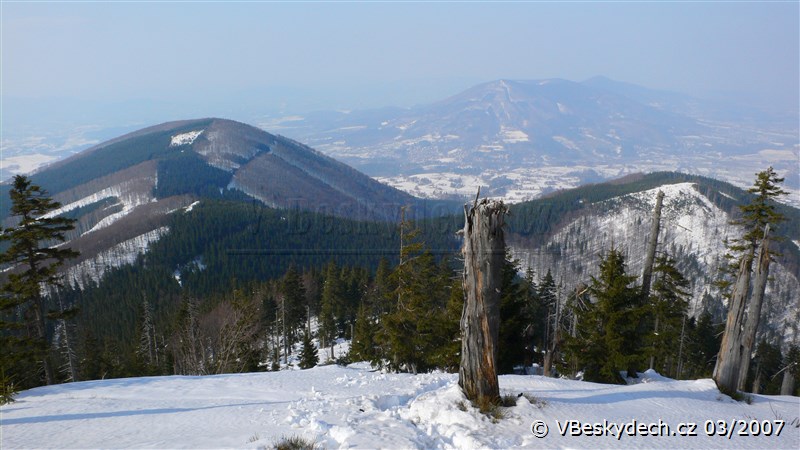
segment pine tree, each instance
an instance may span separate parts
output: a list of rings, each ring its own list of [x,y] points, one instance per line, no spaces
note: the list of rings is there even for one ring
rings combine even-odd
[[[306,369],[315,367],[319,362],[318,350],[312,341],[310,333],[306,328],[302,340],[302,348],[299,357],[299,362],[298,364],[301,369]]]
[[[59,270],[67,259],[76,257],[79,253],[67,248],[59,248],[54,245],[66,240],[65,233],[73,229],[75,220],[62,217],[50,217],[47,215],[62,205],[48,197],[46,191],[35,185],[25,176],[16,175],[10,191],[11,203],[11,215],[18,219],[17,225],[3,230],[0,240],[10,242],[10,246],[0,257],[0,264],[7,264],[14,268],[8,275],[8,282],[2,287],[3,295],[0,299],[0,321],[2,349],[0,364],[6,375],[16,372],[14,367],[31,355],[43,365],[46,384],[52,384],[55,380],[50,358],[50,343],[48,335],[48,316],[47,299],[42,291],[42,286],[55,287],[60,285]],[[23,325],[14,316],[33,324],[34,335],[25,335]]]

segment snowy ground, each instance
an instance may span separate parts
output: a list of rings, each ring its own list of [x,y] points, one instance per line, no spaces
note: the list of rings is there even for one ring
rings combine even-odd
[[[281,437],[301,436],[327,448],[782,448],[800,449],[800,398],[752,395],[752,404],[736,402],[718,392],[711,380],[675,381],[649,373],[639,384],[615,386],[533,376],[501,376],[500,383],[503,394],[527,394],[533,400],[519,396],[516,407],[504,408],[504,417],[494,422],[464,402],[454,374],[390,374],[373,371],[363,362],[345,367],[329,365],[312,369],[199,377],[175,376],[92,381],[37,388],[19,394],[17,402],[0,408],[0,448],[268,448]],[[652,428],[668,436],[630,436],[624,432],[618,441],[616,436],[570,436],[569,420],[576,420],[593,427],[595,423],[663,423],[671,428]],[[733,435],[707,435],[706,420],[720,433],[719,420],[735,423]],[[536,438],[531,429],[535,421],[543,421],[550,430],[546,437]],[[740,429],[763,432],[769,426],[773,436],[739,435]],[[680,432],[694,432],[695,436],[671,435]],[[696,423],[678,429],[679,423]],[[780,421],[786,422],[777,437]]]

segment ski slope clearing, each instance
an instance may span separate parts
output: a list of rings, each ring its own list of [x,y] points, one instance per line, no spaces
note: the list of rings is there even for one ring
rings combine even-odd
[[[501,409],[503,418],[492,420],[465,402],[454,374],[437,373],[417,375],[380,373],[361,363],[343,367],[331,365],[302,370],[197,377],[179,376],[103,380],[42,387],[20,393],[15,403],[0,408],[0,448],[268,448],[282,437],[301,436],[327,448],[781,448],[800,449],[800,401],[797,397],[753,395],[751,404],[737,402],[719,393],[711,380],[675,381],[649,371],[633,385],[616,386],[534,376],[501,376],[500,384],[502,392],[517,397],[517,406]],[[667,436],[631,436],[624,430],[621,436],[571,436],[578,422],[600,432],[604,422],[627,424],[631,422],[665,424],[670,428]],[[720,421],[737,424],[731,436],[707,435],[710,426],[721,434]],[[540,439],[531,432],[534,421],[544,421],[550,431]],[[696,436],[675,436],[680,423],[696,423],[679,430]],[[751,435],[758,427],[762,436],[740,435],[741,427]],[[771,436],[763,436],[767,424],[771,424]],[[608,432],[618,431],[607,424]]]

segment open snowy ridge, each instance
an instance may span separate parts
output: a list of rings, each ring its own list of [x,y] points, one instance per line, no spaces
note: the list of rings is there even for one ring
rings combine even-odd
[[[532,376],[501,376],[500,383],[502,394],[527,394],[532,400],[519,396],[516,406],[503,409],[504,417],[494,422],[464,402],[455,374],[389,374],[371,370],[364,362],[345,367],[330,365],[311,369],[198,377],[174,376],[91,381],[38,388],[20,393],[17,402],[0,408],[1,448],[267,448],[282,437],[301,436],[327,448],[772,448],[800,448],[800,400],[796,397],[753,395],[751,405],[720,394],[711,380],[674,381],[649,371],[636,385],[618,386]],[[560,435],[570,419],[588,423],[664,423],[670,427],[668,436],[578,436]],[[706,434],[706,424],[709,419],[773,425],[772,436],[746,436],[735,433],[729,437]],[[543,438],[534,437],[530,427],[535,420],[543,420],[550,432]],[[695,436],[676,436],[680,423],[696,422]],[[785,421],[779,436],[775,435],[780,420]]]

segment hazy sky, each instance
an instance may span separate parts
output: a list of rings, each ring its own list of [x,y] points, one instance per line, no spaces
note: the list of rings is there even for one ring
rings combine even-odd
[[[737,91],[764,102],[797,109],[798,98],[800,41],[798,2],[584,3],[195,3],[14,3],[2,1],[2,95],[6,97],[68,97],[93,101],[217,99],[239,99],[253,92],[293,91],[294,99],[317,95],[340,107],[378,106],[388,102],[407,105],[437,100],[479,82],[502,78],[527,79],[558,77],[579,81],[598,74],[650,87],[693,93]]]

